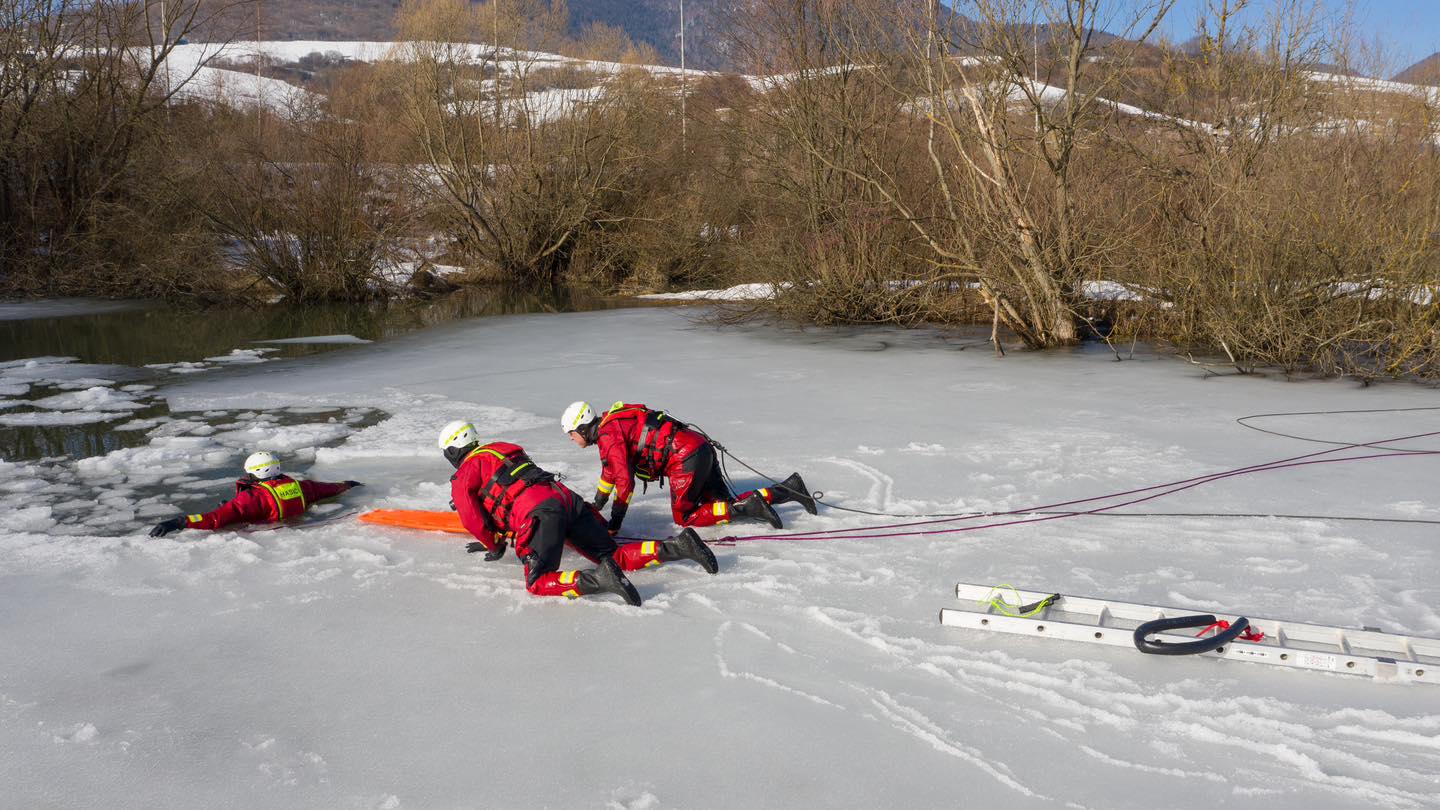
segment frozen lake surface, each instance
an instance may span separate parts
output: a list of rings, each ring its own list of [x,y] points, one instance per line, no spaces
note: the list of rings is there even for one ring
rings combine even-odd
[[[1143,656],[1131,650],[977,634],[938,625],[957,580],[1440,636],[1440,533],[1435,525],[1220,517],[1075,518],[956,534],[870,540],[756,541],[718,547],[719,576],[679,564],[633,575],[646,605],[529,597],[514,557],[487,565],[458,539],[377,528],[346,520],[280,530],[144,537],[159,517],[214,503],[249,449],[277,449],[311,478],[367,481],[327,513],[359,507],[446,508],[450,469],[434,448],[439,425],[469,417],[486,438],[514,440],[585,496],[593,492],[599,461],[560,434],[557,415],[573,399],[642,401],[699,425],[753,466],[779,476],[797,469],[834,504],[896,514],[1009,509],[1094,496],[1320,451],[1324,446],[1248,430],[1233,421],[1251,413],[1436,407],[1440,398],[1427,387],[1212,377],[1177,359],[1145,355],[1119,364],[1102,347],[995,359],[982,341],[882,330],[788,332],[697,326],[693,311],[648,309],[496,318],[450,324],[341,352],[182,375],[162,389],[173,416],[146,429],[149,443],[74,462],[0,463],[0,789],[15,807],[863,807],[1427,807],[1440,805],[1440,689],[1210,660]],[[1122,510],[1440,519],[1436,455],[1299,467],[1231,478]],[[1440,430],[1440,411],[1273,417],[1254,424],[1280,432],[1341,442],[1370,442]],[[652,489],[633,503],[627,534],[669,534],[668,492]],[[816,518],[782,505],[788,528],[806,531],[897,522],[825,509]],[[710,537],[758,532],[744,525],[704,530]],[[1440,450],[1433,437],[1401,443],[1408,449]],[[760,480],[733,467],[741,487]],[[369,425],[365,408],[391,415]]]

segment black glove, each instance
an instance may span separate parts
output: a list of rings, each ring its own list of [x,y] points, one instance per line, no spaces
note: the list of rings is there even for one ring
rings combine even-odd
[[[151,529],[149,533],[150,537],[162,537],[172,532],[184,529],[186,525],[186,518],[183,516],[178,516],[161,522]]]
[[[487,549],[483,543],[479,542],[474,542],[468,543],[466,547],[467,553],[471,553],[486,552],[483,559],[488,562],[492,562],[497,561],[503,558],[507,549],[507,543],[502,540],[498,540],[493,549]]]
[[[627,504],[617,502],[611,511],[611,516],[607,527],[609,532],[613,536],[618,534],[628,508]]]
[[[597,491],[593,503],[596,510],[602,510],[609,499],[610,495],[608,493]]]
[[[355,488],[365,486],[362,482],[352,480],[348,480],[343,482],[350,488]]]

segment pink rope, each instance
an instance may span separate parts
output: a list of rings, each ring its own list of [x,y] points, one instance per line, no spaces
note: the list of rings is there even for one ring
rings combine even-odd
[[[1215,481],[1253,473],[1319,464],[1408,456],[1440,455],[1440,451],[1415,451],[1395,452],[1331,459],[1318,458],[1340,451],[1440,435],[1440,430],[1382,440],[1376,442],[1345,445],[1317,452],[1180,480],[1098,496],[993,513],[979,513],[940,519],[786,534],[761,534],[719,538],[716,542],[729,543],[759,540],[798,540],[879,539],[899,537],[954,533],[1041,522],[1099,513],[1152,500]],[[1012,516],[1146,493],[1155,492],[1144,497],[1075,512],[968,526],[921,531],[877,532],[886,529],[904,529],[990,517]]]

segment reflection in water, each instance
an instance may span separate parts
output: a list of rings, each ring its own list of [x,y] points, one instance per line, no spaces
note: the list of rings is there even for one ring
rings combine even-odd
[[[115,426],[137,420],[152,420],[169,414],[169,409],[162,400],[146,408],[116,414],[116,419],[104,422],[74,425],[34,426],[0,426],[0,459],[11,461],[66,456],[76,459],[105,454],[119,449],[142,446],[150,442],[146,429],[115,430]]]
[[[376,341],[457,319],[524,313],[582,311],[638,305],[631,299],[609,298],[590,288],[558,288],[539,291],[497,287],[471,287],[440,299],[383,304],[347,304],[180,309],[157,303],[137,308],[84,315],[0,321],[0,362],[47,356],[77,357],[84,363],[131,368],[103,370],[106,377],[155,383],[176,379],[170,372],[142,368],[150,364],[189,362],[230,354],[235,349],[255,349],[251,341],[345,334]],[[0,423],[0,460],[13,461],[54,457],[85,458],[148,444],[153,436],[143,420],[167,421],[169,412],[162,397],[139,397],[144,407],[114,413],[115,418],[98,423],[46,425]],[[264,348],[268,358],[297,356],[340,349],[334,344],[287,344]],[[22,398],[34,401],[70,390],[39,379]],[[6,414],[23,415],[42,408],[12,401],[1,405]],[[223,369],[213,368],[206,374],[223,373]]]
[[[468,288],[435,301],[382,304],[335,304],[300,306],[269,306],[186,309],[160,304],[137,310],[55,318],[0,321],[0,361],[51,355],[80,357],[84,362],[140,366],[151,363],[193,360],[225,354],[252,341],[320,335],[347,334],[375,341],[455,319],[517,313],[584,311],[637,305],[632,299],[609,298],[590,288],[560,288],[538,291],[495,286]],[[286,357],[333,349],[327,346],[289,345],[281,351]]]

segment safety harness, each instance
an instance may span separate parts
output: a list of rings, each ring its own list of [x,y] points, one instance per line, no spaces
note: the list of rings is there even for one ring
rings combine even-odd
[[[500,460],[498,467],[479,489],[481,510],[492,532],[501,533],[508,531],[510,514],[519,495],[532,485],[553,482],[555,477],[534,464],[519,446],[501,443],[479,447],[467,456],[467,460],[481,454],[491,455]]]
[[[654,411],[642,405],[617,402],[608,411],[602,425],[619,416],[632,414],[643,420],[644,427],[641,437],[631,458],[631,465],[636,477],[648,482],[663,478],[664,472],[674,450],[674,435],[686,425],[661,411]]]

